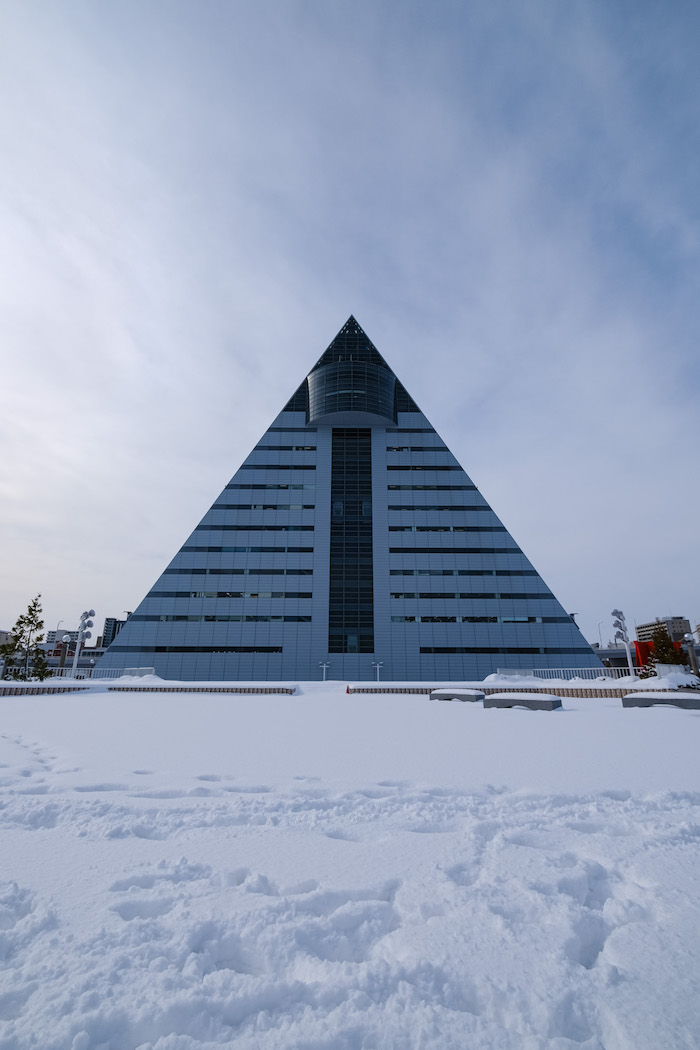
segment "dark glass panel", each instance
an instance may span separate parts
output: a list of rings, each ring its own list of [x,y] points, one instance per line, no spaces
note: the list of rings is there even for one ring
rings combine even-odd
[[[374,652],[371,460],[371,432],[369,428],[333,428],[331,471],[331,514],[329,592],[329,652],[370,653]]]

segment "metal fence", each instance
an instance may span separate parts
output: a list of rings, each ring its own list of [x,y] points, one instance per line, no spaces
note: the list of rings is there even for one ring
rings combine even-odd
[[[117,668],[81,667],[79,666],[74,673],[71,667],[57,668],[51,671],[49,678],[65,678],[81,680],[88,679],[115,679],[123,676],[142,677],[155,674],[155,668],[151,667]]]
[[[613,668],[549,668],[497,669],[498,674],[510,676],[524,676],[545,679],[569,680],[574,679],[595,681],[601,679],[616,680],[629,676],[629,670],[625,667],[615,667]],[[142,677],[155,674],[154,667],[108,668],[103,669],[97,667],[78,667],[74,676],[71,667],[53,669],[49,678],[65,678],[81,680],[90,679],[117,679],[123,676]]]
[[[629,676],[630,672],[628,667],[605,667],[597,668],[535,668],[513,669],[497,668],[497,674],[511,676],[527,676],[545,679],[562,679],[566,680],[577,679],[589,680],[610,679],[615,680]],[[641,669],[636,668],[635,673]]]

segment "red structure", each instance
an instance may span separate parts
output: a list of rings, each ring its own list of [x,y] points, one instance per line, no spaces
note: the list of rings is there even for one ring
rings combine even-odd
[[[635,650],[636,663],[638,667],[643,667],[648,664],[654,650],[654,641],[640,642],[635,640],[633,643]],[[674,649],[680,652],[682,651],[682,646],[680,641],[672,642]]]

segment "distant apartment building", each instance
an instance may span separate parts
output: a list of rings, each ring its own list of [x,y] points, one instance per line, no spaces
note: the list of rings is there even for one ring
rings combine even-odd
[[[658,618],[653,621],[636,626],[636,637],[639,642],[647,642],[652,640],[654,630],[660,626],[664,626],[671,640],[675,642],[683,639],[685,634],[691,633],[691,626],[688,619],[681,617],[665,617],[663,618]]]
[[[127,611],[125,620],[121,620],[117,618],[106,618],[104,624],[102,640],[102,646],[104,649],[108,648],[124,626],[131,615],[131,611]]]

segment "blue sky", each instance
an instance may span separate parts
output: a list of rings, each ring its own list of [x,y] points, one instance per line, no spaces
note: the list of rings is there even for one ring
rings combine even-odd
[[[533,562],[591,640],[606,634],[614,606],[639,622],[671,612],[700,621],[697,456],[700,379],[699,325],[700,9],[693,3],[476,3],[165,2],[105,4],[2,0],[1,9],[0,319],[3,335],[0,627],[9,627],[37,590],[43,595],[47,626],[74,625],[83,607],[95,607],[98,620],[134,608],[350,313],[358,319]]]

